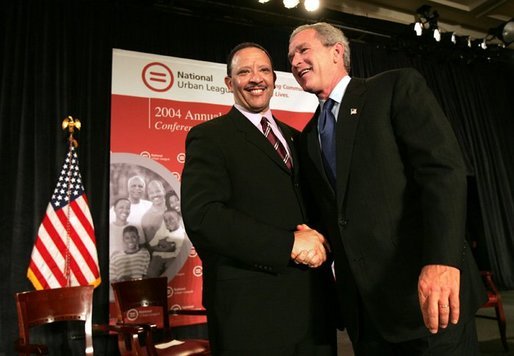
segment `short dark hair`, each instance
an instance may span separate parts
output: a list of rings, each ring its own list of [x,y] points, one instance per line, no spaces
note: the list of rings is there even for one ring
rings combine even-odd
[[[177,210],[172,208],[169,208],[165,210],[163,214],[163,215],[170,212],[173,213],[175,213],[180,219],[181,215]]]
[[[138,230],[135,226],[131,225],[129,225],[125,227],[124,228],[122,232],[122,236],[123,235],[128,232],[133,232],[137,234],[138,235],[139,235],[139,231]]]
[[[116,199],[114,203],[113,202],[113,207],[116,207],[117,205],[120,201],[128,201],[131,205],[130,199],[127,197],[123,197]]]
[[[244,42],[235,46],[230,52],[227,57],[227,74],[230,78],[231,74],[232,66],[232,62],[233,58],[237,52],[243,49],[248,48],[257,48],[263,51],[268,57],[270,61],[273,71],[273,61],[271,56],[267,50],[262,46],[256,43],[252,42]]]

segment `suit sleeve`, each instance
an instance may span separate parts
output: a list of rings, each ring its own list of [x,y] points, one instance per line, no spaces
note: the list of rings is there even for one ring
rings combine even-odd
[[[278,228],[259,220],[259,216],[251,216],[234,208],[231,203],[234,194],[245,194],[245,192],[233,192],[232,179],[242,179],[231,176],[231,165],[238,164],[228,158],[225,151],[226,147],[220,147],[219,141],[209,132],[200,127],[195,127],[190,132],[186,140],[186,161],[182,175],[181,192],[182,211],[187,233],[189,237],[202,256],[213,255],[224,257],[267,272],[280,272],[289,264],[294,237],[293,232]]]
[[[400,149],[406,156],[409,164],[406,169],[412,169],[412,173],[421,195],[420,203],[423,214],[423,252],[424,264],[443,264],[460,268],[463,257],[466,211],[466,171],[459,146],[450,123],[421,75],[415,70],[401,72],[394,91],[393,104],[393,123]]]

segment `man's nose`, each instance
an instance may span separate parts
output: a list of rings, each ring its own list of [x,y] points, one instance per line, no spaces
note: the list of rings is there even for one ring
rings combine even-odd
[[[291,67],[294,68],[300,65],[302,61],[302,59],[299,53],[295,52],[291,59]]]
[[[252,71],[250,80],[253,82],[261,82],[262,80],[262,76],[260,72],[258,71]]]

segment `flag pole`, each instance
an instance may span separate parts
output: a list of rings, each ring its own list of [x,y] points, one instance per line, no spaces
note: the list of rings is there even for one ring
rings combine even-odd
[[[73,170],[71,162],[73,154],[72,151],[74,147],[78,147],[78,141],[74,138],[75,128],[80,131],[81,125],[80,119],[75,119],[71,116],[69,116],[62,121],[62,129],[66,131],[67,130],[69,135],[68,140],[68,160],[66,177],[67,176],[66,196],[68,203],[71,199],[72,189],[73,188],[72,177]],[[71,286],[70,275],[70,268],[69,264],[70,260],[70,252],[71,226],[70,222],[71,204],[68,204],[66,211],[66,240],[65,263],[64,273],[65,275],[67,287]]]
[[[67,133],[68,149],[53,193],[38,230],[27,271],[27,277],[37,290],[55,288],[69,287],[76,285],[91,285],[98,286],[101,282],[94,226],[79,167],[79,161],[77,151],[78,143],[74,136],[80,128],[80,120],[69,116],[62,121],[62,129]]]

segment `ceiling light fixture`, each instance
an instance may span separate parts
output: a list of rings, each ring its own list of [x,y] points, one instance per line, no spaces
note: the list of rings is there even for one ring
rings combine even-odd
[[[283,6],[289,9],[296,7],[299,3],[299,0],[283,0]]]
[[[502,24],[496,28],[493,28],[489,30],[489,34],[493,35],[499,39],[507,46],[514,42],[514,20],[510,19],[512,20],[506,22]]]
[[[440,42],[441,38],[441,34],[439,30],[436,28],[435,27],[433,35],[434,39],[438,42]]]
[[[439,16],[438,12],[428,5],[423,5],[416,10],[418,22],[420,22],[425,30],[435,30],[438,26],[438,20]]]
[[[423,30],[421,22],[416,22],[414,26],[414,30],[416,34],[418,37],[422,35],[422,32]]]
[[[306,10],[310,12],[318,10],[320,5],[320,1],[318,0],[304,0],[304,6]]]

